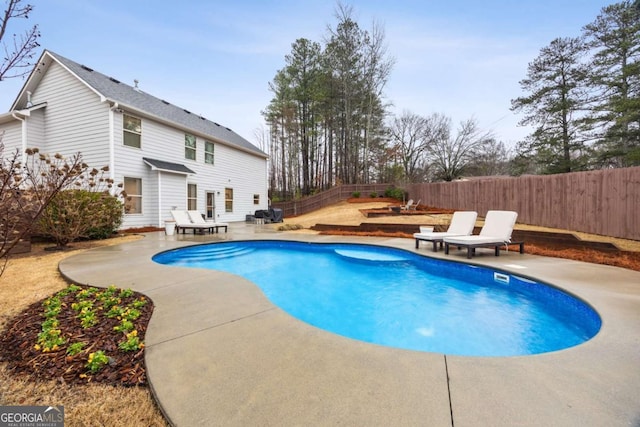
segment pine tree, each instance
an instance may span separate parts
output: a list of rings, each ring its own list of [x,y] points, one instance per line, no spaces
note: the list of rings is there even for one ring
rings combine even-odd
[[[589,120],[593,127],[599,131],[600,140],[597,144],[600,165],[618,167],[640,165],[640,10],[629,0],[605,7],[594,21],[584,27],[584,34],[594,54],[589,68],[592,86],[596,95]]]
[[[534,132],[527,138],[525,151],[540,165],[542,173],[561,173],[582,170],[587,167],[586,157],[587,152],[586,139],[582,120],[588,99],[585,85],[586,67],[581,61],[586,52],[586,47],[580,38],[557,38],[541,50],[539,56],[528,65],[527,77],[519,82],[526,95],[512,100],[512,111],[525,113],[520,125],[534,125]]]

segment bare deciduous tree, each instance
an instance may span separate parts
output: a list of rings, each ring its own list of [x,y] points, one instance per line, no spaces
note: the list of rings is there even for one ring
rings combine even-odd
[[[39,153],[37,149],[27,149],[25,159],[18,150],[11,156],[5,157],[4,146],[0,141],[0,261],[0,276],[4,271],[9,255],[12,249],[29,234],[37,220],[50,202],[60,190],[73,183],[87,168],[79,153],[68,159],[57,154],[52,157]]]
[[[444,116],[436,114],[426,118],[405,110],[402,115],[393,119],[388,131],[394,153],[402,165],[405,180],[409,182],[420,182],[426,177],[427,170],[430,163],[427,158],[428,146],[448,138],[449,130],[449,121]]]
[[[12,33],[11,41],[5,40],[10,22],[18,18],[28,19],[33,9],[33,5],[27,4],[23,5],[21,0],[5,0],[6,8],[0,16],[0,41],[3,51],[2,61],[0,64],[0,81],[8,78],[21,77],[29,73],[33,65],[32,60],[36,54],[36,49],[40,46],[38,42],[40,34],[37,24],[21,33],[17,31]]]
[[[435,141],[428,145],[428,151],[435,170],[435,178],[447,181],[451,181],[461,177],[466,168],[472,161],[476,153],[484,146],[494,139],[492,133],[481,131],[476,120],[469,119],[461,123],[455,138],[449,136]]]

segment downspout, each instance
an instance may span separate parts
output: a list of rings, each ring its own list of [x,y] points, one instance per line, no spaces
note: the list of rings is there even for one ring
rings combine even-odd
[[[109,111],[109,178],[115,181],[115,128],[114,130],[115,123],[114,112],[119,109],[119,105],[116,101],[110,108]],[[112,189],[112,194],[115,195],[116,187],[115,185]]]
[[[158,227],[163,227],[162,196],[163,193],[162,188],[162,173],[159,169],[158,172]]]
[[[21,121],[21,152],[23,160],[24,160],[26,154],[27,146],[27,128],[26,117],[27,116],[19,117],[17,112],[12,112],[12,117],[17,120]]]

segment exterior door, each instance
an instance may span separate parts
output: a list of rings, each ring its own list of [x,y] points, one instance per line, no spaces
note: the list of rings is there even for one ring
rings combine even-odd
[[[212,192],[206,192],[206,218],[209,219],[215,219],[215,192],[211,191]]]

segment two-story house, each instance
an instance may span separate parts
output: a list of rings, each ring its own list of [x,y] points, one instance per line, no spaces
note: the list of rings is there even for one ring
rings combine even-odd
[[[110,176],[117,183],[122,183],[130,199],[126,203],[122,228],[164,225],[164,220],[171,219],[170,209],[197,209],[206,216],[223,222],[244,221],[247,215],[268,207],[267,192],[267,154],[228,128],[142,91],[135,85],[131,86],[45,49],[8,113],[0,115],[0,137],[5,147],[5,155],[37,146],[43,153],[69,155],[81,152],[84,162],[98,169],[108,164]]]

